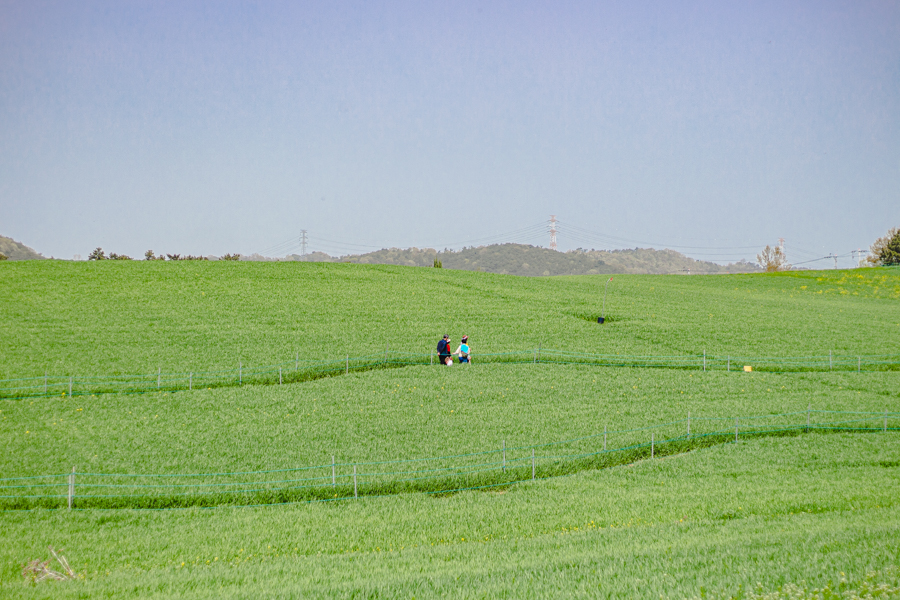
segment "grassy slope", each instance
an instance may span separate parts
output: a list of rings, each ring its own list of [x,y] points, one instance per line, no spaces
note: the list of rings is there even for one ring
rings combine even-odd
[[[595,435],[604,429],[625,430],[685,419],[692,412],[694,433],[710,427],[733,427],[733,421],[704,424],[698,417],[731,417],[802,411],[811,403],[816,410],[894,412],[900,405],[900,372],[876,373],[787,374],[703,372],[543,365],[473,365],[469,368],[416,367],[363,373],[285,386],[255,386],[178,393],[0,401],[0,475],[5,477],[66,472],[75,464],[81,472],[134,473],[192,473],[272,469],[328,464],[333,453],[339,462],[362,462],[459,454],[499,448],[504,439],[509,448]],[[649,441],[648,431],[609,436],[609,448]],[[603,440],[593,439],[582,444],[563,447],[559,451],[596,450]],[[657,437],[681,435],[684,423],[656,433]],[[780,420],[805,423],[805,414]]]
[[[309,263],[159,263],[110,261],[83,263],[38,261],[6,264],[0,271],[0,378],[44,375],[108,375],[120,373],[183,372],[236,367],[239,360],[250,366],[293,360],[297,351],[306,360],[378,353],[389,343],[393,349],[429,353],[442,333],[471,335],[473,351],[490,353],[543,347],[591,352],[634,354],[709,354],[797,356],[804,354],[900,354],[900,271],[887,269],[730,276],[616,276],[609,289],[606,326],[597,326],[605,277],[527,278],[437,269]]]
[[[824,586],[864,589],[866,573],[875,570],[874,583],[888,583],[900,594],[900,502],[896,494],[899,442],[897,435],[810,435],[799,438],[754,440],[577,476],[520,485],[504,493],[469,492],[443,498],[415,495],[273,509],[230,509],[151,512],[43,511],[4,514],[0,548],[0,595],[32,598],[100,596],[131,597],[373,597],[575,597],[658,597],[723,596],[748,597],[747,590],[771,591],[792,582]],[[28,587],[19,579],[17,564],[45,554],[46,543],[61,548],[86,581]]]
[[[68,593],[150,596],[231,594],[386,595],[547,595],[693,595],[705,590],[736,592],[758,580],[768,590],[790,581],[837,582],[843,569],[857,588],[867,569],[889,569],[876,576],[895,584],[900,516],[895,499],[898,453],[895,436],[838,435],[748,441],[679,458],[516,487],[506,494],[466,493],[438,500],[418,495],[289,508],[137,513],[108,511],[4,513],[0,565],[3,595],[32,595],[16,580],[16,565],[39,555],[45,543],[65,546],[75,565],[92,579]],[[379,345],[390,331],[392,346],[429,350],[441,330],[472,335],[483,352],[535,346],[614,352],[709,352],[792,355],[815,352],[898,353],[897,271],[870,270],[778,276],[617,278],[608,311],[615,320],[605,328],[574,316],[596,314],[600,278],[529,280],[470,273],[343,265],[74,265],[44,263],[26,268],[0,269],[0,321],[8,333],[0,360],[4,375],[43,373],[44,366],[104,372],[141,370],[164,359],[178,369],[208,367],[249,355],[264,363],[289,358],[302,339],[304,354],[324,357]],[[334,451],[356,459],[418,456],[455,450],[560,439],[595,431],[603,424],[621,428],[696,414],[728,415],[815,408],[879,410],[897,407],[897,374],[753,374],[498,365],[448,371],[425,367],[360,374],[303,384],[173,394],[1,402],[2,474],[65,470],[74,460],[97,470],[166,471],[320,461]],[[441,297],[463,289],[472,308],[460,311]],[[686,465],[704,455],[703,466],[657,472],[658,465]],[[36,596],[59,594],[67,588],[44,586],[32,590]],[[593,520],[605,528],[582,531]]]

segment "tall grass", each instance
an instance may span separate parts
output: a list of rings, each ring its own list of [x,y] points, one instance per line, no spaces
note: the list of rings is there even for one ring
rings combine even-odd
[[[436,498],[418,494],[289,507],[159,511],[32,511],[3,513],[0,552],[0,594],[22,597],[69,597],[111,595],[118,597],[364,596],[469,597],[504,595],[512,597],[560,597],[580,594],[603,597],[751,597],[750,592],[773,592],[790,584],[858,590],[877,584],[897,586],[896,565],[900,564],[900,508],[896,493],[898,435],[812,434],[796,438],[747,440],[668,458],[519,486],[509,490],[470,492]],[[18,565],[45,552],[47,542],[65,549],[71,565],[87,579],[65,586],[28,588],[18,579]]]

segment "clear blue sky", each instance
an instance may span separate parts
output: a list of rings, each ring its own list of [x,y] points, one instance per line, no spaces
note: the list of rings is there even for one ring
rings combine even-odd
[[[0,0],[0,232],[55,257],[86,256],[95,247],[139,257],[146,251],[210,254],[288,249],[302,228],[309,231],[310,249],[339,254],[387,246],[457,246],[509,240],[548,246],[545,220],[557,214],[560,248],[679,247],[692,256],[721,260],[752,258],[761,247],[783,237],[792,262],[865,247],[900,221],[900,2],[755,2],[274,2],[53,2]]]

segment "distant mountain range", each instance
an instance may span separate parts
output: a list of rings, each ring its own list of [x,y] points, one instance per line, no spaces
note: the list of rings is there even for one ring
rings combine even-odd
[[[440,262],[443,268],[525,276],[540,276],[629,273],[638,274],[700,274],[761,272],[760,266],[743,260],[724,266],[709,262],[692,259],[676,251],[635,248],[623,250],[586,250],[582,249],[560,252],[535,246],[510,243],[441,251],[429,248],[383,249],[365,254],[334,257],[319,251],[303,256],[294,254],[278,259],[258,255],[240,256],[243,261],[274,261],[337,262],[364,264],[383,264],[424,267],[433,267],[436,260]],[[47,258],[32,249],[8,237],[0,236],[0,252],[12,260],[30,260]]]
[[[673,250],[635,249],[606,251],[600,250],[576,250],[560,252],[534,246],[518,244],[500,244],[487,246],[464,248],[460,251],[410,248],[406,249],[391,248],[360,255],[347,255],[336,258],[320,252],[315,252],[304,257],[294,254],[280,260],[301,260],[311,262],[343,262],[363,264],[385,264],[431,267],[439,260],[444,268],[526,276],[538,276],[629,273],[644,274],[694,273],[699,274],[760,272],[760,267],[753,263],[742,261],[724,266],[709,262],[695,260]],[[265,260],[262,256],[241,257],[245,260]]]
[[[10,261],[21,260],[33,260],[46,258],[32,249],[10,238],[4,236],[0,236],[0,253],[6,256]]]

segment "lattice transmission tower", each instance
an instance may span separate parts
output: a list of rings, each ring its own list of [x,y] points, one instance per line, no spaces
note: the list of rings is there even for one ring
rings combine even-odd
[[[549,228],[550,236],[550,242],[549,249],[556,251],[557,249],[557,240],[556,236],[557,232],[556,225],[557,221],[555,215],[551,215],[550,222],[550,230]]]

